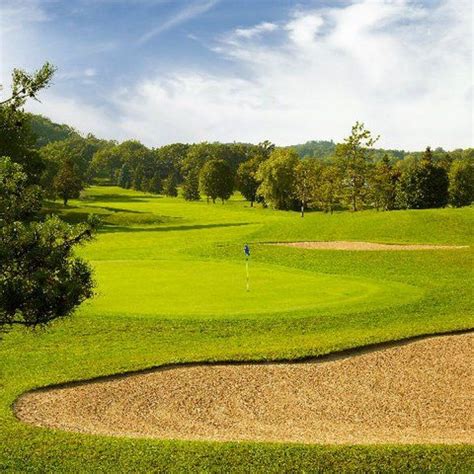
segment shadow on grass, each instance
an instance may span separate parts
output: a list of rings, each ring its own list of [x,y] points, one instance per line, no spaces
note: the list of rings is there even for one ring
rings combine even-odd
[[[123,233],[146,232],[158,232],[181,231],[203,230],[206,229],[230,227],[237,227],[249,225],[250,223],[245,222],[245,223],[212,224],[203,224],[174,226],[146,227],[119,226],[106,224],[100,228],[99,233],[118,233],[123,232]]]
[[[130,203],[137,202],[147,202],[151,200],[158,199],[162,199],[162,196],[156,195],[143,194],[143,196],[135,196],[112,193],[110,194],[104,194],[88,196],[81,198],[82,202],[122,202]]]

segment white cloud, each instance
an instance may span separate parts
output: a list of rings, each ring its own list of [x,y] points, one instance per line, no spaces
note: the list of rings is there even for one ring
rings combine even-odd
[[[125,139],[125,135],[120,134],[120,130],[117,129],[114,118],[107,108],[85,103],[77,99],[58,96],[51,89],[43,92],[40,98],[41,102],[31,101],[28,104],[28,110],[34,113],[40,114],[50,118],[59,123],[64,123],[71,126],[84,133],[93,132],[99,137]],[[117,133],[116,138],[113,134]]]
[[[322,14],[316,12],[311,14],[300,13],[294,19],[287,23],[285,28],[288,32],[289,39],[294,43],[303,47],[311,46],[315,40],[315,36],[319,29],[323,26],[324,22]]]
[[[6,35],[31,23],[48,21],[49,17],[41,6],[38,0],[2,0],[0,7],[0,31]]]
[[[232,67],[217,74],[194,68],[174,70],[170,63],[168,75],[158,74],[140,78],[127,90],[110,90],[102,108],[86,104],[77,99],[45,98],[43,107],[36,109],[56,120],[68,122],[84,131],[91,131],[100,136],[119,139],[137,138],[152,146],[178,141],[196,141],[209,140],[258,142],[266,138],[283,145],[319,138],[342,139],[356,120],[362,120],[375,134],[381,134],[380,146],[420,150],[428,144],[450,148],[472,146],[472,25],[472,14],[469,0],[443,0],[425,5],[413,0],[360,0],[344,6],[295,11],[288,19],[273,23],[260,23],[250,28],[234,30],[217,39],[212,49],[218,56],[231,62]],[[185,15],[173,23],[159,25],[168,29],[187,19]]]
[[[234,36],[248,39],[253,38],[262,34],[262,33],[266,33],[275,31],[279,27],[275,23],[267,22],[263,22],[252,27],[250,28],[239,28],[235,29]]]
[[[230,75],[212,75],[196,70],[174,72],[167,77],[148,78],[137,83],[132,99],[122,96],[115,97],[116,105],[121,111],[120,127],[130,136],[136,136],[150,144],[195,140],[258,141],[267,138],[279,144],[291,144],[315,138],[331,138],[340,139],[348,133],[353,122],[361,119],[373,131],[382,135],[381,145],[409,149],[420,149],[429,144],[449,148],[472,145],[472,103],[470,25],[470,9],[467,0],[446,0],[435,8],[423,7],[407,0],[382,1],[364,0],[347,6],[296,12],[283,26],[283,34],[278,45],[268,43],[259,33],[275,30],[261,24],[246,30],[237,30],[218,44],[213,50],[235,62],[242,74],[240,78]]]

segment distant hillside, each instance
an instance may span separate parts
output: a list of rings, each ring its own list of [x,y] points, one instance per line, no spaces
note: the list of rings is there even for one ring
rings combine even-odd
[[[312,140],[302,144],[298,144],[292,146],[297,152],[301,158],[317,157],[322,159],[331,157],[333,155],[336,145],[335,141],[319,140]],[[402,150],[376,149],[377,152],[381,154],[386,153],[398,159],[403,159],[407,153]]]
[[[332,156],[336,145],[333,141],[317,140],[312,140],[302,144],[298,144],[292,146],[302,158],[309,157],[315,157],[324,158]]]
[[[32,131],[37,136],[36,146],[39,148],[52,142],[63,140],[71,136],[79,136],[79,133],[71,127],[65,124],[58,124],[53,122],[49,119],[41,115],[29,114],[30,122]]]

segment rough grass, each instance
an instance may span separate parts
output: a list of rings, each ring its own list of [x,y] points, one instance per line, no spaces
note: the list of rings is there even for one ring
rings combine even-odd
[[[187,471],[191,470],[257,472],[301,470],[307,471],[458,472],[473,470],[471,446],[353,447],[274,445],[258,443],[237,444],[166,442],[106,438],[51,431],[22,425],[12,416],[11,405],[17,396],[30,388],[182,361],[288,359],[320,354],[380,341],[404,338],[413,335],[473,327],[472,306],[472,249],[410,252],[354,252],[316,251],[259,245],[255,242],[285,240],[359,240],[395,243],[472,244],[473,209],[346,213],[329,214],[309,213],[303,220],[295,213],[251,208],[237,199],[226,204],[186,203],[180,199],[169,199],[107,187],[89,189],[84,200],[72,202],[63,216],[77,221],[91,212],[118,219],[107,222],[96,241],[80,252],[95,263],[99,283],[97,300],[84,306],[74,317],[35,332],[13,331],[0,341],[0,470],[39,472],[114,472]],[[131,288],[144,288],[170,270],[170,261],[184,269],[189,262],[223,263],[228,279],[241,270],[244,285],[242,243],[251,241],[252,265],[275,270],[274,280],[289,274],[297,278],[303,273],[316,282],[323,277],[349,292],[352,282],[372,282],[390,293],[394,285],[408,286],[417,296],[387,301],[376,308],[370,300],[360,305],[313,306],[295,311],[295,301],[289,311],[270,312],[265,318],[247,308],[240,314],[227,313],[208,318],[209,309],[193,314],[163,316],[163,308],[190,308],[190,303],[178,301],[179,291],[188,292],[187,274],[174,275],[166,283],[174,293],[174,300],[143,302],[127,306],[126,287],[113,269],[119,259],[132,266],[143,264],[149,271],[129,274]],[[100,305],[102,294],[111,299],[105,281],[110,277],[110,290],[119,289],[115,308]],[[269,293],[264,301],[275,310],[277,298]],[[208,291],[201,303],[208,307],[213,295]],[[296,290],[292,280],[288,288]]]

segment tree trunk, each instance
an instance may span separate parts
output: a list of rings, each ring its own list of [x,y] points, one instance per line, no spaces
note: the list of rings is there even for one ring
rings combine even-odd
[[[68,198],[67,196],[63,196],[63,200],[64,206],[65,207],[67,206]]]
[[[304,215],[305,205],[303,201],[301,207],[301,216],[303,219]]]
[[[254,207],[254,202],[252,199],[250,202],[250,207]]]

